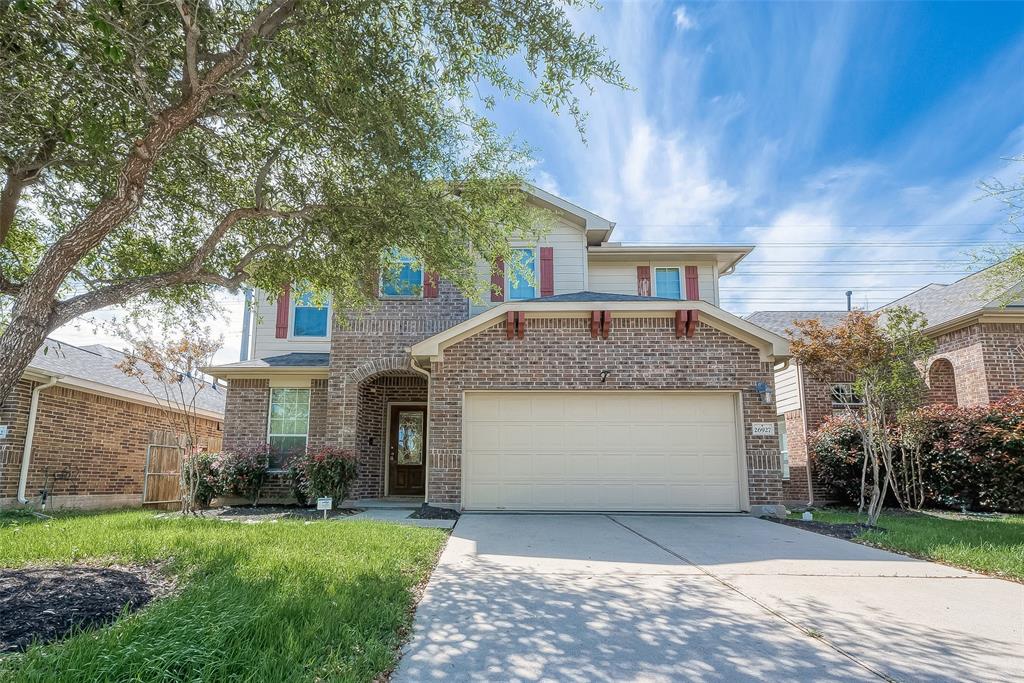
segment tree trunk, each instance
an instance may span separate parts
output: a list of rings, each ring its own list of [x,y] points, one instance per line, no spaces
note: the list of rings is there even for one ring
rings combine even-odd
[[[50,331],[50,320],[53,312],[37,306],[30,310],[17,310],[10,323],[0,336],[0,405],[4,402],[28,366],[37,350],[41,347]]]

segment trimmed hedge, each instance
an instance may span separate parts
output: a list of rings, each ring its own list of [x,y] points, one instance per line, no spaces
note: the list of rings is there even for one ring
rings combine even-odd
[[[943,507],[1024,512],[1024,391],[1018,391],[987,407],[961,408],[945,405],[926,406],[916,411],[907,422],[912,425],[921,444],[920,461],[927,503]],[[815,476],[838,498],[845,502],[856,502],[859,497],[863,455],[858,434],[847,417],[831,417],[811,436],[810,447]],[[896,431],[890,435],[898,454],[904,447],[900,432]]]

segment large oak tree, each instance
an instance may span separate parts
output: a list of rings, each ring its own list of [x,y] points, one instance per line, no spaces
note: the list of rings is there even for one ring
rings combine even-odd
[[[509,236],[530,227],[534,219],[520,189],[530,159],[518,141],[501,137],[485,115],[499,97],[522,98],[574,117],[582,134],[580,94],[600,82],[624,85],[617,66],[590,37],[575,30],[568,14],[591,4],[581,0],[0,0],[0,156],[5,170],[0,205],[0,401],[8,393],[48,333],[71,320],[110,305],[143,304],[199,315],[217,288],[238,289],[244,282],[273,292],[292,280],[335,296],[343,307],[365,304],[379,271],[398,253],[412,254],[468,292],[477,292],[474,262],[507,256]]]

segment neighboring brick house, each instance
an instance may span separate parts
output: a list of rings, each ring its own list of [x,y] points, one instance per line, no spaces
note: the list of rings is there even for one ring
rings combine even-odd
[[[334,318],[330,303],[317,307],[308,297],[255,295],[248,360],[206,369],[228,382],[225,418],[225,449],[270,444],[278,468],[293,450],[327,444],[354,450],[361,466],[353,497],[409,496],[438,505],[477,510],[666,510],[775,512],[782,497],[781,463],[774,425],[773,368],[789,358],[786,340],[718,308],[718,278],[732,271],[751,248],[707,246],[632,246],[609,242],[613,223],[545,192],[531,188],[530,200],[554,213],[554,228],[537,243],[517,243],[517,258],[533,275],[533,282],[516,281],[510,268],[479,263],[480,281],[493,283],[489,300],[477,303],[408,260],[396,277],[381,282],[378,306]],[[284,473],[274,473],[275,490],[285,495]]]
[[[166,412],[137,379],[127,376],[115,366],[123,357],[120,352],[100,345],[80,347],[49,339],[35,356],[7,399],[0,406],[0,507],[38,504],[41,490],[49,491],[48,508],[99,508],[141,505],[147,448],[155,433],[170,432]],[[196,398],[201,436],[215,446],[222,437],[224,387],[204,389]]]
[[[1024,306],[1018,299],[1019,282],[1000,285],[986,269],[947,285],[930,284],[879,309],[906,306],[923,314],[927,322],[925,332],[935,342],[936,351],[921,367],[929,392],[929,402],[965,406],[985,405],[1024,385]],[[851,378],[837,377],[828,383],[817,381],[794,364],[776,373],[777,407],[780,423],[784,428],[788,475],[784,483],[785,501],[790,503],[826,500],[827,494],[817,481],[808,481],[806,439],[828,415],[844,410],[844,405],[857,402],[850,388]],[[747,320],[782,335],[793,328],[796,320],[816,319],[828,326],[838,323],[847,315],[846,311],[761,311],[747,315]]]

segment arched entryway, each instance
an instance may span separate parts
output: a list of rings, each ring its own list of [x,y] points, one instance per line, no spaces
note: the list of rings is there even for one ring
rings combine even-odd
[[[936,360],[930,365],[928,373],[929,402],[933,404],[946,404],[956,406],[958,402],[954,369],[952,363],[947,359],[941,358]]]
[[[422,497],[425,493],[426,465],[427,380],[421,375],[407,368],[403,369],[389,369],[366,377],[358,383],[356,434],[356,448],[359,455],[360,474],[353,497],[408,496]]]

